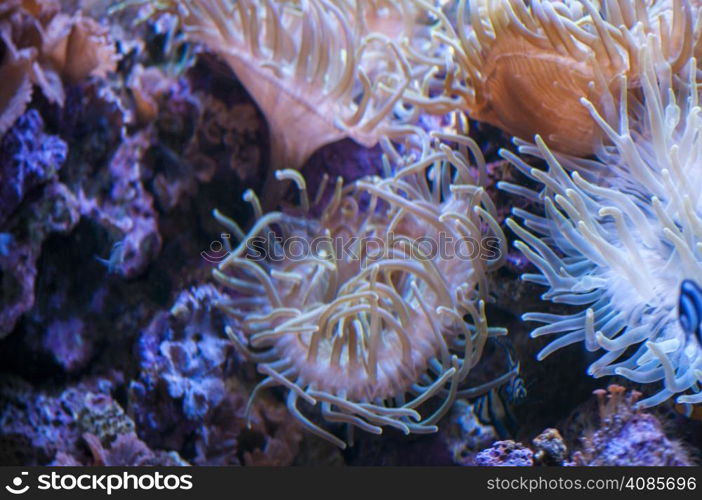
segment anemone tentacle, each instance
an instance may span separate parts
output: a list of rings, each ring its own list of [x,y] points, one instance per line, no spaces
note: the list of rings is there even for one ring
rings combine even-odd
[[[620,375],[640,383],[660,383],[661,390],[638,403],[641,407],[656,405],[675,395],[680,403],[699,402],[702,385],[702,348],[698,337],[684,330],[678,318],[678,299],[682,283],[686,280],[702,283],[702,194],[698,188],[702,180],[702,120],[700,113],[696,60],[692,58],[681,72],[662,56],[658,40],[650,34],[639,53],[641,91],[627,91],[626,77],[619,78],[617,91],[621,97],[617,111],[602,109],[583,97],[582,103],[608,139],[597,150],[599,162],[580,169],[576,158],[553,153],[538,136],[534,145],[517,140],[519,152],[546,160],[547,171],[532,168],[508,152],[503,156],[525,174],[545,185],[539,196],[545,208],[542,216],[514,210],[515,219],[506,222],[520,239],[516,244],[542,273],[525,275],[524,279],[548,287],[543,299],[587,308],[571,315],[527,314],[523,319],[543,323],[531,336],[552,335],[558,336],[539,353],[540,359],[571,343],[584,342],[588,349],[605,353],[589,367],[593,376]],[[500,187],[519,196],[524,191],[504,182]]]
[[[298,210],[260,215],[252,228],[214,272],[214,278],[231,291],[230,299],[219,306],[242,324],[244,339],[227,330],[235,346],[258,364],[258,369],[265,377],[251,397],[265,387],[280,386],[287,390],[289,410],[308,430],[343,447],[345,443],[309,420],[299,402],[319,406],[323,420],[349,424],[377,434],[387,425],[408,433],[435,432],[438,419],[447,411],[458,393],[476,396],[516,375],[512,372],[471,389],[468,376],[478,362],[488,337],[505,334],[503,329],[488,327],[485,315],[489,271],[500,266],[505,238],[496,222],[492,203],[466,170],[467,159],[434,146],[427,156],[398,166],[391,179],[367,178],[346,186],[337,181],[329,201],[320,207],[308,201],[305,181],[297,171],[280,171],[279,178],[293,180],[298,186],[301,201]],[[457,243],[478,243],[476,254],[458,254]],[[435,397],[441,402],[429,416],[419,413],[425,403]],[[304,253],[298,255],[285,246],[292,241],[306,242]],[[218,216],[236,234],[245,234],[234,221]],[[454,242],[448,253],[432,245],[442,241]],[[278,246],[267,243],[280,237]],[[250,305],[249,298],[263,298]]]
[[[597,123],[579,101],[583,96],[598,106],[616,107],[618,95],[610,93],[624,75],[633,90],[641,84],[635,76],[639,74],[638,48],[649,34],[657,36],[661,58],[676,71],[686,64],[696,47],[702,47],[701,37],[693,28],[693,19],[699,13],[685,0],[656,0],[649,2],[634,0],[575,0],[561,1],[539,0],[459,0],[454,21],[438,17],[432,36],[441,43],[435,46],[438,54],[447,55],[432,72],[426,73],[420,98],[408,93],[404,99],[431,113],[447,112],[457,108],[465,110],[474,119],[490,123],[515,136],[529,140],[539,133],[547,145],[557,151],[583,157],[592,154],[602,135]]]

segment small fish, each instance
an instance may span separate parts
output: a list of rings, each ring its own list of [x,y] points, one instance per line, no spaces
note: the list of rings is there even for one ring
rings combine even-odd
[[[0,233],[0,255],[7,256],[9,255],[11,246],[14,240],[12,234],[8,233]]]
[[[105,259],[98,256],[94,256],[96,260],[107,267],[108,274],[116,273],[119,268],[124,261],[124,241],[119,241],[113,245],[109,258]]]
[[[678,310],[678,315],[681,327],[689,337],[693,335],[698,342],[702,342],[700,322],[702,321],[702,288],[695,282],[691,280],[685,280],[681,283]]]
[[[702,421],[702,405],[682,404],[675,404],[674,407],[675,411],[680,414],[691,420]]]
[[[473,411],[477,419],[484,425],[489,425],[493,427],[501,439],[506,439],[516,436],[519,429],[519,425],[512,411],[512,407],[522,402],[527,396],[526,386],[523,379],[519,374],[520,366],[514,355],[513,348],[502,342],[497,343],[506,350],[508,372],[515,374],[507,382],[476,399],[473,406]]]
[[[685,280],[681,283],[678,307],[678,316],[681,327],[688,337],[688,341],[693,337],[697,342],[702,343],[702,289],[695,281],[689,280]],[[690,419],[695,420],[702,421],[702,405],[680,404],[675,404],[675,410]]]

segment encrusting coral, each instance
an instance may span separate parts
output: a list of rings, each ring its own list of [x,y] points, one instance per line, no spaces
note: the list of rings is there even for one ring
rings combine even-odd
[[[655,414],[642,411],[635,405],[642,394],[612,383],[607,388],[593,391],[597,399],[596,405],[586,403],[576,413],[585,428],[579,429],[568,429],[578,441],[571,442],[576,451],[570,455],[568,446],[558,430],[554,428],[547,429],[533,439],[530,446],[514,441],[497,441],[490,447],[474,456],[475,464],[481,466],[637,466],[691,466],[695,463],[685,445],[671,435],[671,430]]]
[[[674,396],[678,403],[702,403],[702,353],[695,313],[687,317],[687,325],[680,322],[678,303],[682,284],[687,280],[702,283],[702,199],[697,187],[701,181],[702,130],[696,62],[694,58],[678,73],[666,62],[656,36],[650,35],[640,52],[642,92],[628,92],[626,79],[619,80],[620,108],[615,112],[598,109],[589,100],[582,101],[609,141],[599,149],[597,163],[553,154],[537,136],[536,147],[519,141],[519,152],[546,160],[548,171],[531,167],[511,153],[503,153],[521,172],[544,185],[540,194],[508,183],[501,187],[545,205],[544,217],[516,209],[513,214],[523,221],[521,226],[511,219],[508,224],[522,240],[516,244],[543,274],[525,274],[524,279],[548,287],[543,299],[583,308],[574,314],[528,313],[524,319],[545,324],[532,332],[532,337],[557,336],[538,354],[540,359],[567,345],[583,341],[587,350],[604,354],[590,365],[589,372],[593,376],[620,375],[642,384],[662,382],[662,389],[637,403],[643,407],[657,405]]]
[[[36,291],[37,262],[43,240],[48,233],[69,231],[76,224],[78,217],[75,198],[63,187],[58,186],[57,177],[66,160],[69,147],[58,137],[47,133],[44,121],[36,110],[31,109],[17,119],[15,123],[0,140],[0,225],[3,229],[0,233],[0,288],[3,292],[0,296],[0,339],[9,334],[20,319],[33,305]],[[45,204],[50,206],[52,216],[37,215],[32,223],[31,238],[26,238],[8,224],[28,196],[44,186]],[[36,203],[33,213],[42,213],[43,203]]]
[[[624,387],[612,384],[606,390],[602,389],[593,392],[598,398],[599,422],[597,428],[587,430],[581,439],[583,448],[572,455],[575,466],[693,466],[694,462],[685,448],[680,442],[666,435],[666,428],[656,416],[638,410],[635,403],[642,395],[635,391],[628,392]]]
[[[240,240],[214,272],[215,278],[232,292],[230,298],[219,305],[242,325],[243,339],[228,328],[229,337],[258,367],[258,371],[266,376],[251,396],[266,387],[283,386],[288,392],[288,409],[306,428],[343,448],[346,443],[309,420],[298,407],[301,400],[311,406],[320,405],[324,420],[351,424],[378,435],[386,425],[408,433],[435,432],[437,421],[449,408],[456,395],[475,396],[503,382],[510,374],[474,387],[464,386],[489,336],[504,334],[502,329],[489,328],[485,317],[486,273],[501,264],[504,237],[494,218],[495,210],[483,189],[476,186],[467,160],[457,151],[429,147],[419,158],[406,157],[389,178],[367,178],[344,187],[338,178],[329,201],[323,203],[324,185],[310,202],[303,176],[292,170],[278,171],[278,178],[293,180],[299,188],[300,206],[296,212],[262,213],[258,200],[251,191],[245,196],[253,205],[257,221],[246,235],[234,221],[216,213],[217,218]],[[420,416],[420,406],[436,395],[443,401],[429,416]],[[432,246],[448,241],[447,250]]]

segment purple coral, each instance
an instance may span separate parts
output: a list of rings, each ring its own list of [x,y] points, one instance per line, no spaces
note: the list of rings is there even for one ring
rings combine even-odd
[[[533,451],[520,443],[510,440],[498,441],[494,443],[492,447],[482,451],[476,455],[475,462],[477,466],[533,466]]]
[[[694,465],[687,452],[681,444],[667,436],[660,421],[653,415],[636,409],[635,404],[642,395],[636,391],[627,392],[624,387],[612,384],[606,391],[602,389],[595,391],[599,403],[600,425],[599,429],[587,433],[583,440],[583,449],[574,455],[575,465],[598,466],[687,466]]]
[[[35,390],[27,383],[18,379],[5,378],[0,385],[0,463],[22,465],[45,465],[60,457],[70,457],[79,463],[84,462],[85,455],[80,436],[86,432],[96,435],[107,444],[120,435],[132,432],[135,425],[109,393],[115,388],[114,382],[107,379],[88,381],[53,392]]]
[[[246,411],[249,389],[239,380],[246,374],[237,372],[246,366],[238,363],[230,342],[223,335],[225,316],[213,305],[223,297],[213,285],[202,285],[181,292],[170,311],[157,314],[142,334],[138,343],[140,374],[130,385],[130,413],[134,416],[139,436],[151,448],[172,449],[181,452],[186,459],[200,465],[254,464],[290,465],[296,457],[303,435],[296,421],[289,418],[284,403],[263,397],[255,402],[248,419]]]
[[[224,397],[225,390],[223,380],[213,375],[216,371],[225,361],[225,349],[210,348],[206,343],[201,347],[198,342],[190,340],[165,341],[160,344],[160,353],[166,361],[167,367],[163,374],[170,396],[175,399],[182,398],[184,416],[191,420],[203,418],[211,408],[217,406]]]
[[[0,286],[4,292],[0,298],[0,339],[12,331],[16,323],[23,313],[30,309],[34,302],[34,296],[35,280],[37,272],[35,264],[37,255],[34,249],[29,245],[16,243],[15,239],[8,235],[8,243],[2,247],[4,251],[0,254]]]
[[[92,453],[92,465],[103,466],[118,466],[122,467],[133,466],[180,466],[189,465],[176,452],[153,451],[132,432],[120,435],[106,448],[98,437],[89,433],[84,433],[83,438]],[[64,464],[68,465],[81,465],[79,464]]]
[[[66,144],[58,137],[45,133],[45,127],[44,122],[38,111],[32,109],[20,117],[15,124],[2,138],[0,145],[0,227],[20,204],[28,193],[54,176],[61,167],[66,159],[68,149]]]
[[[148,134],[138,133],[131,137],[124,138],[122,145],[117,149],[109,164],[110,190],[108,196],[82,196],[82,212],[103,226],[115,232],[121,239],[114,249],[108,260],[108,269],[127,278],[133,278],[144,272],[146,268],[160,252],[162,242],[158,227],[158,217],[153,204],[153,198],[142,183],[141,158],[150,141]]]
[[[47,328],[46,334],[43,338],[44,346],[47,351],[51,352],[65,370],[71,372],[83,367],[90,359],[93,349],[91,336],[85,334],[85,324],[83,320],[74,317],[66,320],[57,320],[52,322]]]
[[[230,344],[222,335],[221,317],[212,313],[210,306],[219,294],[210,284],[182,292],[169,312],[158,313],[140,337],[138,347],[141,369],[140,377],[131,383],[130,388],[133,410],[143,436],[148,442],[161,444],[168,443],[168,447],[178,449],[183,444],[182,437],[195,430],[207,414],[222,401],[225,394],[223,375],[224,364],[231,350]],[[173,428],[172,441],[160,431],[165,427]]]
[[[8,232],[0,232],[0,288],[4,291],[0,297],[0,338],[10,333],[21,316],[33,306],[35,294],[36,263],[43,240],[48,232],[67,230],[74,226],[78,219],[72,195],[56,181],[57,173],[66,159],[68,147],[60,138],[46,133],[44,121],[37,111],[32,109],[20,117],[15,124],[0,140],[0,227],[5,226]],[[48,183],[40,198],[32,203],[28,210],[30,222],[29,227],[19,227],[11,217],[30,193],[41,185]]]
[[[27,213],[27,227],[13,227],[11,232],[0,233],[0,288],[3,292],[0,296],[0,338],[10,334],[20,317],[34,306],[36,278],[38,274],[37,263],[45,239],[51,232],[66,232],[71,230],[79,221],[78,202],[65,186],[56,181],[52,181],[44,188],[42,197],[29,205],[27,209],[22,211]]]

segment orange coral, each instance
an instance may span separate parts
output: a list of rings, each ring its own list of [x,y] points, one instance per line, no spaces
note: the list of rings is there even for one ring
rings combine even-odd
[[[89,76],[104,77],[107,72],[115,69],[117,56],[106,29],[92,19],[77,14],[71,15],[60,13],[57,2],[48,0],[9,0],[0,6],[0,52],[2,56],[0,63],[0,74],[3,84],[0,94],[0,135],[4,134],[24,111],[31,97],[33,85],[37,85],[48,100],[62,105],[64,100],[63,81],[76,82]]]
[[[18,50],[14,45],[9,37],[4,33],[0,32],[0,36],[5,48],[5,53],[0,65],[0,79],[3,83],[0,87],[0,137],[4,134],[24,112],[32,94],[32,82],[30,76],[33,52],[26,50]]]

